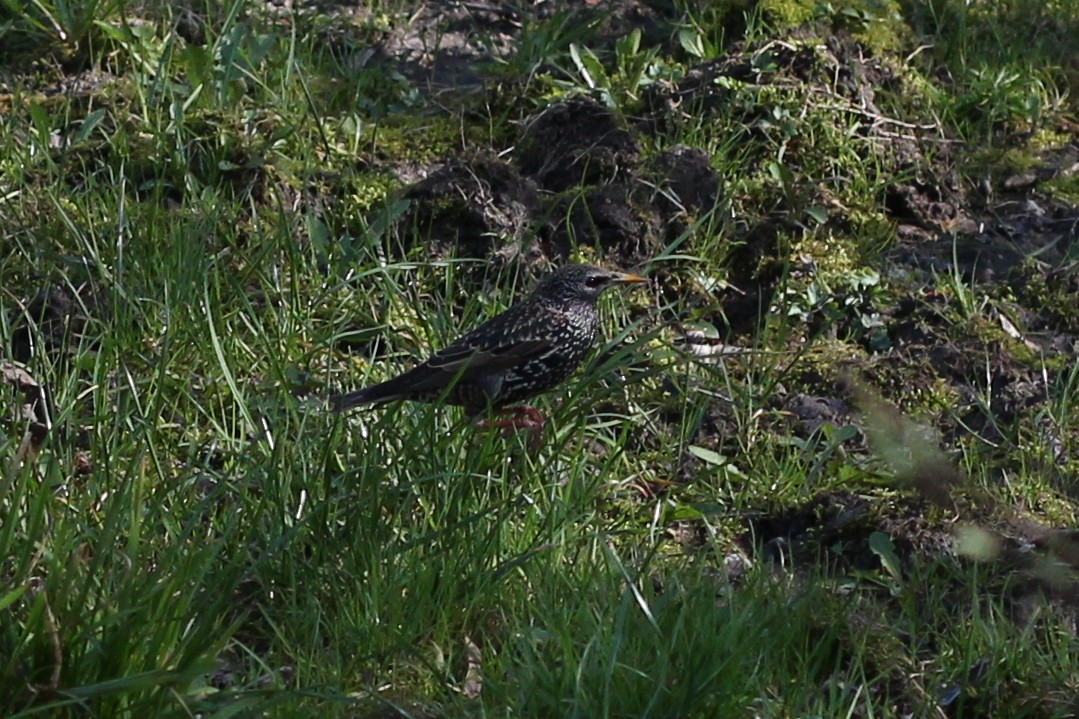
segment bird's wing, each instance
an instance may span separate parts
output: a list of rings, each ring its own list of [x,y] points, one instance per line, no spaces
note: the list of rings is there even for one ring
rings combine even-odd
[[[476,383],[481,387],[493,383],[496,388],[501,382],[501,373],[544,354],[554,346],[549,340],[530,339],[503,342],[492,346],[477,346],[465,341],[472,339],[467,336],[460,341],[441,350],[426,361],[399,375],[384,382],[364,388],[345,395],[338,395],[330,400],[337,411],[362,404],[384,402],[427,393],[438,393],[445,390],[455,381]],[[491,394],[496,394],[498,389],[492,389]]]
[[[517,305],[466,334],[425,361],[402,374],[379,384],[336,398],[333,406],[340,408],[439,393],[446,390],[455,380],[476,385],[483,393],[493,397],[507,371],[557,350],[557,340],[543,330],[551,324],[550,309],[526,304]]]
[[[433,355],[417,369],[423,369],[425,376],[411,386],[417,391],[442,388],[455,378],[466,381],[486,375],[504,372],[543,354],[552,349],[553,343],[545,339],[525,339],[486,347],[477,347],[462,343],[451,345]]]

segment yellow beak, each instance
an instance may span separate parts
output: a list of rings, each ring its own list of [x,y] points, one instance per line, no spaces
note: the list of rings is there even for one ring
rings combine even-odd
[[[647,283],[648,279],[639,275],[631,273],[619,273],[615,281],[621,284],[628,284]]]

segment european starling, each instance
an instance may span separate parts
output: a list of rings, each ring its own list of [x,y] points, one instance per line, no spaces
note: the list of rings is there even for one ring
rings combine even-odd
[[[514,419],[494,423],[500,427],[524,427],[538,434],[544,424],[543,415],[536,408],[507,406],[528,399],[561,383],[578,367],[594,342],[600,322],[596,302],[605,289],[614,285],[647,282],[644,277],[588,265],[568,265],[545,277],[528,297],[471,331],[414,368],[387,381],[346,394],[330,397],[335,412],[365,404],[378,404],[395,400],[440,401],[463,407],[467,415],[474,418],[489,409],[513,415]]]

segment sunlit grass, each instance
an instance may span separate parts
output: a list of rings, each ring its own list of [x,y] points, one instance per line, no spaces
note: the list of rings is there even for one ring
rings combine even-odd
[[[59,287],[86,321],[35,328],[27,371],[48,391],[51,428],[35,446],[21,391],[5,379],[0,394],[0,715],[13,717],[368,716],[1071,716],[1079,685],[1074,630],[1053,594],[1076,586],[1072,539],[1055,527],[1073,526],[1079,374],[1047,356],[1038,417],[1000,418],[996,436],[970,428],[972,406],[996,423],[992,367],[962,408],[902,386],[854,397],[846,386],[853,366],[888,376],[872,330],[899,296],[959,337],[990,327],[1026,358],[1034,351],[998,328],[1006,296],[955,272],[927,273],[917,291],[885,270],[894,229],[879,205],[895,178],[880,137],[863,138],[864,107],[821,102],[798,85],[735,88],[726,104],[666,121],[643,141],[641,166],[675,143],[706,149],[723,189],[718,207],[695,218],[640,268],[666,283],[603,299],[604,340],[567,386],[536,401],[551,417],[538,450],[525,437],[474,430],[455,408],[399,404],[334,416],[324,397],[389,377],[508,305],[534,282],[526,265],[434,256],[408,223],[395,172],[444,159],[489,137],[510,161],[520,121],[562,93],[598,97],[619,110],[634,133],[647,89],[677,80],[698,58],[722,55],[735,41],[717,8],[680,7],[670,29],[691,32],[666,49],[635,36],[604,46],[602,18],[562,10],[523,19],[514,54],[496,57],[490,76],[527,89],[525,98],[448,104],[355,55],[416,15],[412,3],[381,2],[353,21],[295,13],[270,16],[246,2],[185,7],[39,3],[6,7],[11,86],[0,99],[0,337],[6,369],[35,294]],[[1050,61],[1075,13],[1047,10],[1035,47],[1013,52],[1012,15],[940,2],[902,17],[935,46],[910,58],[922,90],[880,106],[918,110],[895,120],[985,147],[1063,123],[1074,91],[1067,45]],[[797,393],[849,399],[851,416],[804,433],[784,400]],[[721,333],[732,353],[695,354],[680,341],[686,327]],[[723,301],[774,275],[749,317],[730,317]],[[774,256],[737,268],[759,229],[776,219]],[[95,91],[45,94],[36,88],[90,70]],[[1044,524],[1035,556],[1001,529],[1036,520]],[[870,26],[876,16],[845,11],[820,7],[820,22]],[[749,43],[764,46],[775,17],[744,16]],[[980,551],[950,544],[955,520],[969,524]],[[181,14],[206,35],[199,44],[180,31]],[[936,419],[959,430],[947,439],[922,425]],[[582,257],[608,259],[581,237]],[[40,47],[40,65],[24,65],[30,47]]]

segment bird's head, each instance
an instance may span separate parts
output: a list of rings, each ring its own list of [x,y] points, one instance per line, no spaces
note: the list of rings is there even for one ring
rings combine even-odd
[[[635,274],[610,270],[591,265],[573,264],[562,267],[544,278],[537,286],[533,295],[558,302],[583,302],[594,303],[607,288],[617,285],[647,283],[648,279]]]

